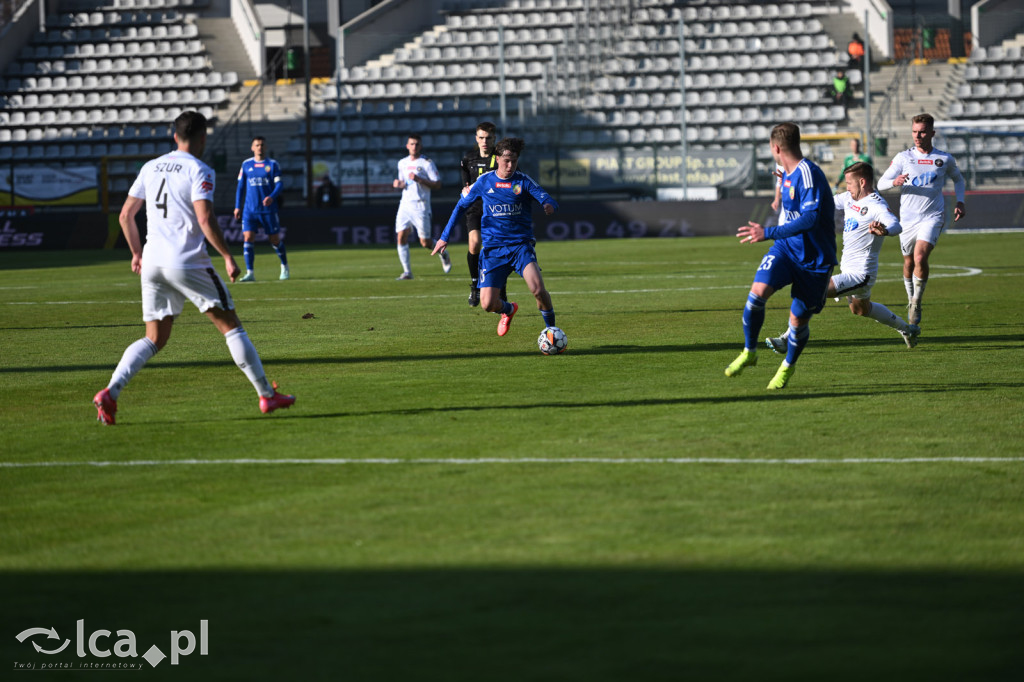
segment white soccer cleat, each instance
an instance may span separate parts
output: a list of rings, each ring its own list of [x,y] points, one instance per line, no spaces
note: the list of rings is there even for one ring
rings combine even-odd
[[[788,351],[788,342],[785,336],[781,336],[779,337],[767,337],[765,340],[766,345],[777,354],[786,354]]]
[[[919,326],[914,324],[909,324],[906,332],[901,331],[900,333],[909,349],[914,348],[918,342],[921,330]]]

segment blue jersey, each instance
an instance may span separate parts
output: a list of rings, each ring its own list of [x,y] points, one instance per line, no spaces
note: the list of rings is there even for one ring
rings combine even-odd
[[[482,200],[481,236],[483,247],[517,245],[534,241],[530,196],[542,205],[551,204],[557,211],[558,203],[529,176],[517,170],[509,179],[501,179],[494,170],[478,177],[466,195],[460,198],[440,238],[448,242],[448,235],[464,213],[478,200]]]
[[[781,194],[784,224],[765,228],[765,238],[775,240],[775,246],[786,254],[798,266],[811,272],[824,273],[837,264],[834,216],[835,207],[830,184],[819,167],[807,159],[802,159],[793,171],[782,178]]]
[[[277,213],[278,209],[278,197],[283,189],[280,168],[276,161],[269,159],[260,161],[250,158],[242,163],[238,178],[236,193],[235,208],[243,209],[243,215]],[[275,200],[270,206],[263,206],[263,199],[269,196]]]

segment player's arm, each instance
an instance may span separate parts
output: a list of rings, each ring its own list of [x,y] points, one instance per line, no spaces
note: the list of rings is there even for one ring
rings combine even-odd
[[[413,176],[413,180],[433,191],[438,190],[441,188],[440,176],[435,164],[430,160],[427,171],[427,176],[423,177],[418,175]]]
[[[891,211],[885,210],[879,212],[868,226],[871,233],[878,236],[893,236],[902,233],[902,227],[897,218]]]
[[[131,269],[135,274],[139,274],[141,270],[142,248],[141,238],[137,224],[136,216],[145,203],[144,199],[128,195],[119,215],[119,222],[122,230],[132,254]]]
[[[460,174],[462,186],[463,187],[462,194],[464,195],[468,187],[472,185],[475,180],[472,174],[472,169],[468,167],[470,161],[469,157],[464,156],[460,163]]]
[[[558,210],[559,206],[558,202],[548,194],[545,190],[535,183],[532,178],[524,178],[524,183],[529,193],[542,207],[546,215],[551,215]]]
[[[233,213],[233,215],[236,220],[240,220],[242,216],[245,199],[247,184],[243,165],[240,169],[237,182],[235,200],[235,207]]]
[[[276,202],[278,198],[283,191],[283,185],[280,167],[276,161],[272,161],[271,168],[271,174],[273,178],[273,188],[271,192],[262,202],[264,206],[269,206]]]
[[[776,240],[782,239],[811,230],[817,222],[818,214],[821,208],[822,193],[827,190],[831,196],[831,188],[812,186],[803,188],[800,197],[801,201],[799,209],[800,215],[795,219],[782,226],[769,226],[764,228],[764,238]]]
[[[464,214],[466,210],[481,194],[477,191],[478,183],[474,183],[469,189],[469,192],[461,197],[458,201],[451,215],[447,224],[432,250],[431,255],[435,255],[441,252],[445,249],[451,231]]]
[[[226,271],[231,282],[235,282],[240,271],[234,259],[226,242],[222,231],[214,219],[213,202],[205,198],[192,201],[198,224],[204,235],[207,243],[211,246],[224,258]]]
[[[902,167],[898,158],[893,161],[879,180],[877,184],[877,190],[884,191],[890,189],[896,186],[900,186],[904,184],[909,176],[901,173]]]
[[[954,221],[958,221],[966,215],[965,204],[964,202],[966,185],[964,177],[956,164],[955,160],[951,155],[950,160],[952,166],[948,172],[949,177],[953,179],[956,198],[957,202],[954,208]]]

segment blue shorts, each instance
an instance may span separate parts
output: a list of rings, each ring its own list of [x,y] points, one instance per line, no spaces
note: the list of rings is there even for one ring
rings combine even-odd
[[[828,285],[831,277],[832,268],[823,273],[808,271],[792,261],[784,252],[775,249],[774,244],[762,260],[755,274],[754,282],[767,284],[777,291],[788,285],[792,285],[791,294],[792,299],[791,312],[796,318],[805,318],[820,312],[824,307]]]
[[[480,288],[494,287],[500,288],[505,286],[509,275],[514,271],[521,276],[525,268],[531,263],[538,263],[534,246],[531,242],[515,245],[486,247],[481,249],[479,265],[480,278],[479,283]]]
[[[280,226],[278,214],[276,213],[257,213],[249,214],[243,213],[242,226],[243,232],[249,232],[261,229],[269,236],[276,234],[280,231]]]

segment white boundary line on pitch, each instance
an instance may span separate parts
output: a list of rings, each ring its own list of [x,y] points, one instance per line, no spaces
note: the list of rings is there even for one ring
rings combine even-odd
[[[561,296],[570,295],[645,294],[663,292],[678,292],[749,289],[750,285],[745,283],[716,286],[706,286],[609,290],[563,291],[554,290],[550,293]],[[370,300],[449,299],[453,294],[443,294],[423,294],[417,295],[401,294],[382,296],[293,297],[259,297],[259,301],[270,302],[295,301],[310,302]],[[12,306],[64,305],[140,304],[142,300],[86,300],[82,301],[7,301],[1,303]],[[984,274],[982,269],[968,266],[932,265],[933,270],[940,268],[961,270],[961,272],[930,274],[931,279],[980,276]],[[902,278],[881,278],[875,283],[890,282],[903,282]],[[255,300],[233,294],[233,298],[243,301]],[[670,277],[705,277],[695,275]],[[652,278],[664,279],[660,275]]]
[[[922,457],[900,458],[791,458],[777,459],[755,458],[751,459],[735,458],[594,458],[502,458],[388,458],[258,459],[248,458],[203,460],[198,459],[144,460],[129,461],[37,462],[0,462],[0,468],[103,467],[152,467],[182,465],[454,465],[458,466],[492,464],[502,465],[535,464],[563,465],[570,464],[605,464],[618,465],[639,464],[672,465],[714,464],[733,465],[821,465],[882,464],[961,463],[967,464],[988,463],[1024,463],[1024,457]]]

